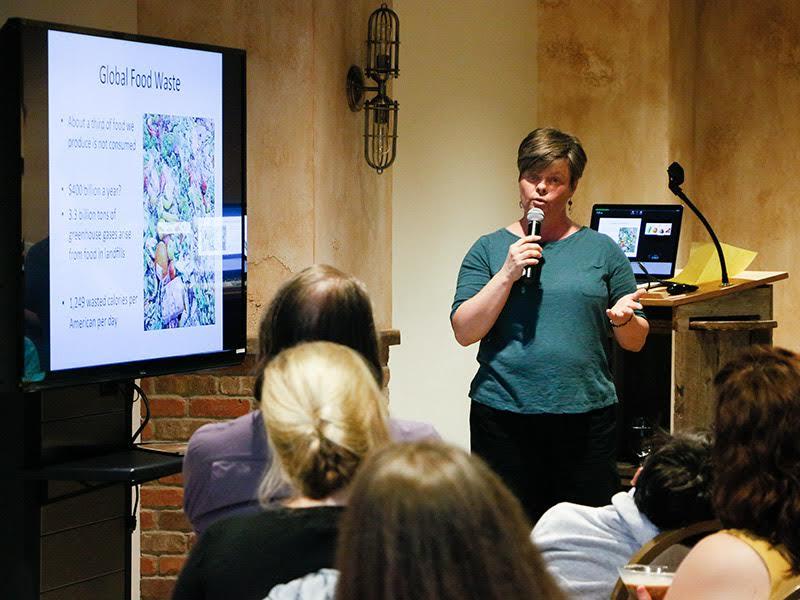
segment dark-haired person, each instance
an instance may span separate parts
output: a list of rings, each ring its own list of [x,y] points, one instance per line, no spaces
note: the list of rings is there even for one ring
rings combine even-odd
[[[267,510],[254,514],[234,517],[216,522],[200,537],[178,579],[173,596],[174,600],[262,600],[274,586],[325,567],[333,567],[338,526],[350,483],[367,453],[389,442],[385,399],[366,363],[355,350],[329,342],[309,342],[286,349],[267,364],[264,370],[261,406],[270,446],[275,456],[260,490],[260,499]],[[287,482],[291,484],[293,494],[279,503],[271,503],[275,491]]]
[[[712,454],[715,477],[712,488],[712,502],[718,518],[726,529],[705,538],[695,546],[680,565],[667,596],[671,600],[692,599],[717,600],[775,600],[785,598],[786,589],[800,584],[800,357],[786,350],[767,346],[753,346],[723,367],[714,380],[717,401],[714,426],[715,440]],[[641,586],[637,592],[640,599],[650,598]]]
[[[371,302],[363,285],[355,278],[327,265],[314,265],[303,270],[286,281],[276,293],[261,321],[259,336],[259,368],[256,380],[255,398],[260,398],[263,367],[281,351],[302,342],[319,340],[336,342],[354,349],[365,358],[379,386],[384,384]],[[204,425],[191,436],[183,465],[184,491],[184,511],[196,532],[200,533],[219,518],[260,510],[257,492],[262,476],[272,460],[260,411],[256,410],[229,422]],[[431,425],[419,422],[390,419],[389,425],[392,438],[398,440],[439,439],[439,434]],[[276,491],[279,496],[287,494],[288,490]]]
[[[520,219],[478,239],[469,250],[461,265],[450,317],[457,342],[465,346],[479,342],[478,371],[470,387],[471,450],[485,459],[515,492],[533,521],[556,502],[567,501],[600,506],[620,487],[616,466],[616,395],[607,360],[609,333],[624,349],[638,351],[643,346],[650,327],[643,315],[631,266],[619,246],[610,237],[574,223],[567,212],[588,158],[576,137],[554,129],[542,128],[529,133],[518,149]],[[540,236],[527,235],[527,213],[535,207],[544,213]],[[525,266],[540,266],[540,285],[526,285],[521,279]]]
[[[686,433],[665,440],[662,445],[651,453],[634,479],[635,488],[627,492],[619,492],[612,497],[610,505],[598,507],[561,503],[548,510],[537,523],[531,537],[539,549],[548,568],[564,590],[573,600],[609,598],[618,577],[617,568],[623,566],[636,551],[661,531],[677,528],[714,518],[711,503],[711,439],[708,434]]]
[[[329,599],[350,600],[561,600],[564,596],[545,569],[541,557],[527,535],[525,515],[519,503],[500,480],[480,459],[452,446],[434,442],[418,442],[391,445],[374,453],[364,463],[352,485],[348,505],[341,523],[336,558],[337,571],[325,570],[272,589],[268,600],[318,600]]]

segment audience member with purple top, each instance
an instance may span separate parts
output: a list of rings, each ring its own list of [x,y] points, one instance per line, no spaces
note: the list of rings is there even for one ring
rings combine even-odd
[[[259,336],[259,363],[255,397],[260,397],[263,367],[282,350],[303,342],[319,340],[340,343],[358,351],[366,360],[378,383],[382,386],[383,378],[370,299],[362,284],[356,279],[326,265],[315,265],[305,269],[287,281],[277,292],[261,322]],[[183,466],[184,488],[184,510],[195,531],[201,533],[216,520],[231,516],[259,511],[258,486],[272,461],[261,411],[255,410],[230,422],[209,424],[198,429],[190,439]],[[430,424],[390,419],[389,426],[391,436],[396,442],[440,438],[438,433]],[[290,491],[286,489],[278,492],[276,498],[289,495]]]

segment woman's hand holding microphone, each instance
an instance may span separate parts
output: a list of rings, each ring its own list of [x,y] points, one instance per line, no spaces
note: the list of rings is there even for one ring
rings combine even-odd
[[[517,281],[523,274],[525,267],[532,266],[538,264],[542,254],[542,247],[537,243],[541,238],[537,235],[526,235],[510,245],[506,259],[503,267],[503,271],[511,282]]]

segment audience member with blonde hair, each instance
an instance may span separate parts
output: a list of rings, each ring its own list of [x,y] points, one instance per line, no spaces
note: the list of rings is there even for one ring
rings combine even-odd
[[[328,342],[312,342],[292,347],[268,362],[263,372],[261,406],[270,446],[275,457],[262,490],[262,499],[267,502],[274,487],[289,483],[295,493],[278,506],[254,515],[235,517],[216,523],[207,530],[193,549],[177,583],[174,595],[175,600],[194,598],[247,600],[263,598],[273,586],[321,568],[333,566],[337,527],[348,486],[362,460],[369,451],[388,442],[386,402],[371,370],[360,354],[349,348]]]
[[[800,581],[800,432],[800,357],[786,350],[767,346],[753,346],[721,369],[714,381],[717,401],[713,458],[715,477],[712,487],[712,501],[717,514],[725,529],[700,541],[681,563],[667,597],[672,600],[690,599],[761,600],[784,598],[783,589]],[[641,586],[637,592],[639,599],[648,599],[649,595]]]
[[[383,377],[370,298],[362,282],[329,265],[314,265],[304,269],[290,278],[278,289],[262,319],[259,332],[259,367],[254,396],[260,398],[261,374],[265,365],[282,351],[303,342],[316,341],[330,341],[350,347],[363,355],[379,387],[383,385]],[[258,489],[264,473],[272,462],[261,412],[256,410],[231,421],[204,425],[191,436],[183,465],[184,493],[184,511],[196,532],[201,533],[215,521],[229,516],[254,513],[259,510]],[[389,425],[392,440],[439,439],[439,434],[430,424],[390,418]],[[287,489],[274,490],[277,498],[286,495]]]
[[[304,599],[373,600],[560,600],[563,595],[546,571],[540,556],[528,536],[528,524],[521,505],[495,474],[478,458],[452,446],[434,442],[393,444],[369,457],[353,483],[349,504],[342,522],[336,562],[339,572],[326,569],[274,589],[268,598],[272,600]]]

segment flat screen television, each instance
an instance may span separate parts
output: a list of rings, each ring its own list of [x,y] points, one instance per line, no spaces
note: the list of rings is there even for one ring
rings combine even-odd
[[[246,343],[245,55],[241,50],[14,19],[0,29],[2,74],[0,182],[4,197],[1,319],[2,359],[0,390],[22,391],[133,378],[233,364],[244,358]]]

